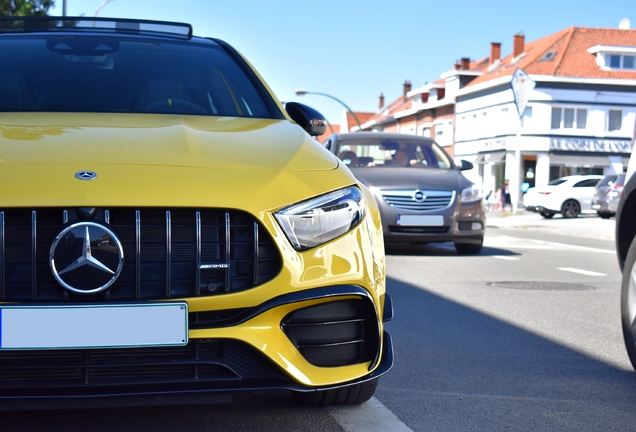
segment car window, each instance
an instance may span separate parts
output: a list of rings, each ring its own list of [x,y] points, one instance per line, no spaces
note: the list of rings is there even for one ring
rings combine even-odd
[[[335,151],[339,158],[349,167],[364,168],[383,168],[387,167],[398,168],[428,168],[451,169],[453,165],[450,158],[442,148],[432,141],[418,141],[383,139],[374,139],[347,140],[339,143]]]
[[[576,183],[573,187],[577,188],[584,187],[594,187],[599,181],[599,179],[585,179],[587,180],[583,180]]]
[[[615,183],[617,179],[617,175],[608,175],[604,177],[598,184],[599,187],[606,186],[610,186]]]
[[[34,35],[15,38],[4,36],[0,49],[0,104],[0,111],[81,112],[166,113],[243,117],[271,118],[271,114],[259,92],[241,68],[222,47],[211,41],[204,43],[177,40],[128,38],[124,36],[94,36]]]
[[[568,180],[562,179],[556,179],[549,182],[548,185],[552,186],[556,186],[561,184],[567,181]]]

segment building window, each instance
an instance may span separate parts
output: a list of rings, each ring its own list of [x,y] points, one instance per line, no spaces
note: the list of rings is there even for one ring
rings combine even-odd
[[[632,70],[636,68],[636,55],[621,55],[613,54],[608,56],[609,58],[609,64],[610,68],[615,69],[627,69]]]
[[[551,129],[585,129],[587,121],[587,109],[561,108],[552,107],[551,124]]]
[[[620,131],[622,128],[622,111],[620,110],[609,110],[608,132],[609,131]]]

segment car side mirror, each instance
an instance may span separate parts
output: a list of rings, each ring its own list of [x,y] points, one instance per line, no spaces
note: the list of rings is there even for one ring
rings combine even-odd
[[[306,105],[294,102],[287,102],[285,105],[286,110],[290,117],[310,135],[313,137],[319,136],[324,134],[326,130],[326,120],[324,116],[314,109]]]
[[[460,171],[470,170],[473,169],[474,165],[472,163],[465,160],[461,160],[460,162],[460,166],[459,167]]]

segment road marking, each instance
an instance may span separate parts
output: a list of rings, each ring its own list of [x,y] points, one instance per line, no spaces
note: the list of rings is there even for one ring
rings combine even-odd
[[[492,257],[497,259],[513,261],[520,260],[520,258],[511,256],[501,255],[493,255]]]
[[[395,432],[414,432],[400,420],[376,398],[372,397],[368,402],[358,405],[336,406],[327,408],[329,413],[340,425],[346,432],[384,432],[388,431]]]
[[[560,270],[590,276],[608,276],[605,274],[591,271],[573,268],[557,268]]]
[[[610,250],[590,247],[573,245],[561,243],[529,239],[524,239],[508,236],[487,236],[484,240],[484,246],[491,247],[513,249],[531,249],[542,250],[565,251],[573,251],[590,252],[610,254],[615,254],[615,250]]]

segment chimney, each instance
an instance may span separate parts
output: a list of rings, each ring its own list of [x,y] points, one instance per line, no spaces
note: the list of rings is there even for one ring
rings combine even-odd
[[[379,98],[379,110],[382,110],[384,106],[384,97],[383,93],[380,93]]]
[[[466,58],[461,58],[461,70],[469,70],[470,68],[470,58],[468,58],[464,57]]]
[[[403,85],[403,97],[406,98],[408,93],[411,91],[411,84],[410,80],[405,80],[404,84]]]
[[[513,42],[513,58],[517,57],[518,56],[524,52],[525,46],[525,36],[523,33],[519,33],[514,35]]]
[[[461,66],[461,65],[457,60],[454,65],[454,70],[460,70]]]
[[[491,45],[490,64],[492,64],[501,58],[501,43],[497,42],[492,42]]]

